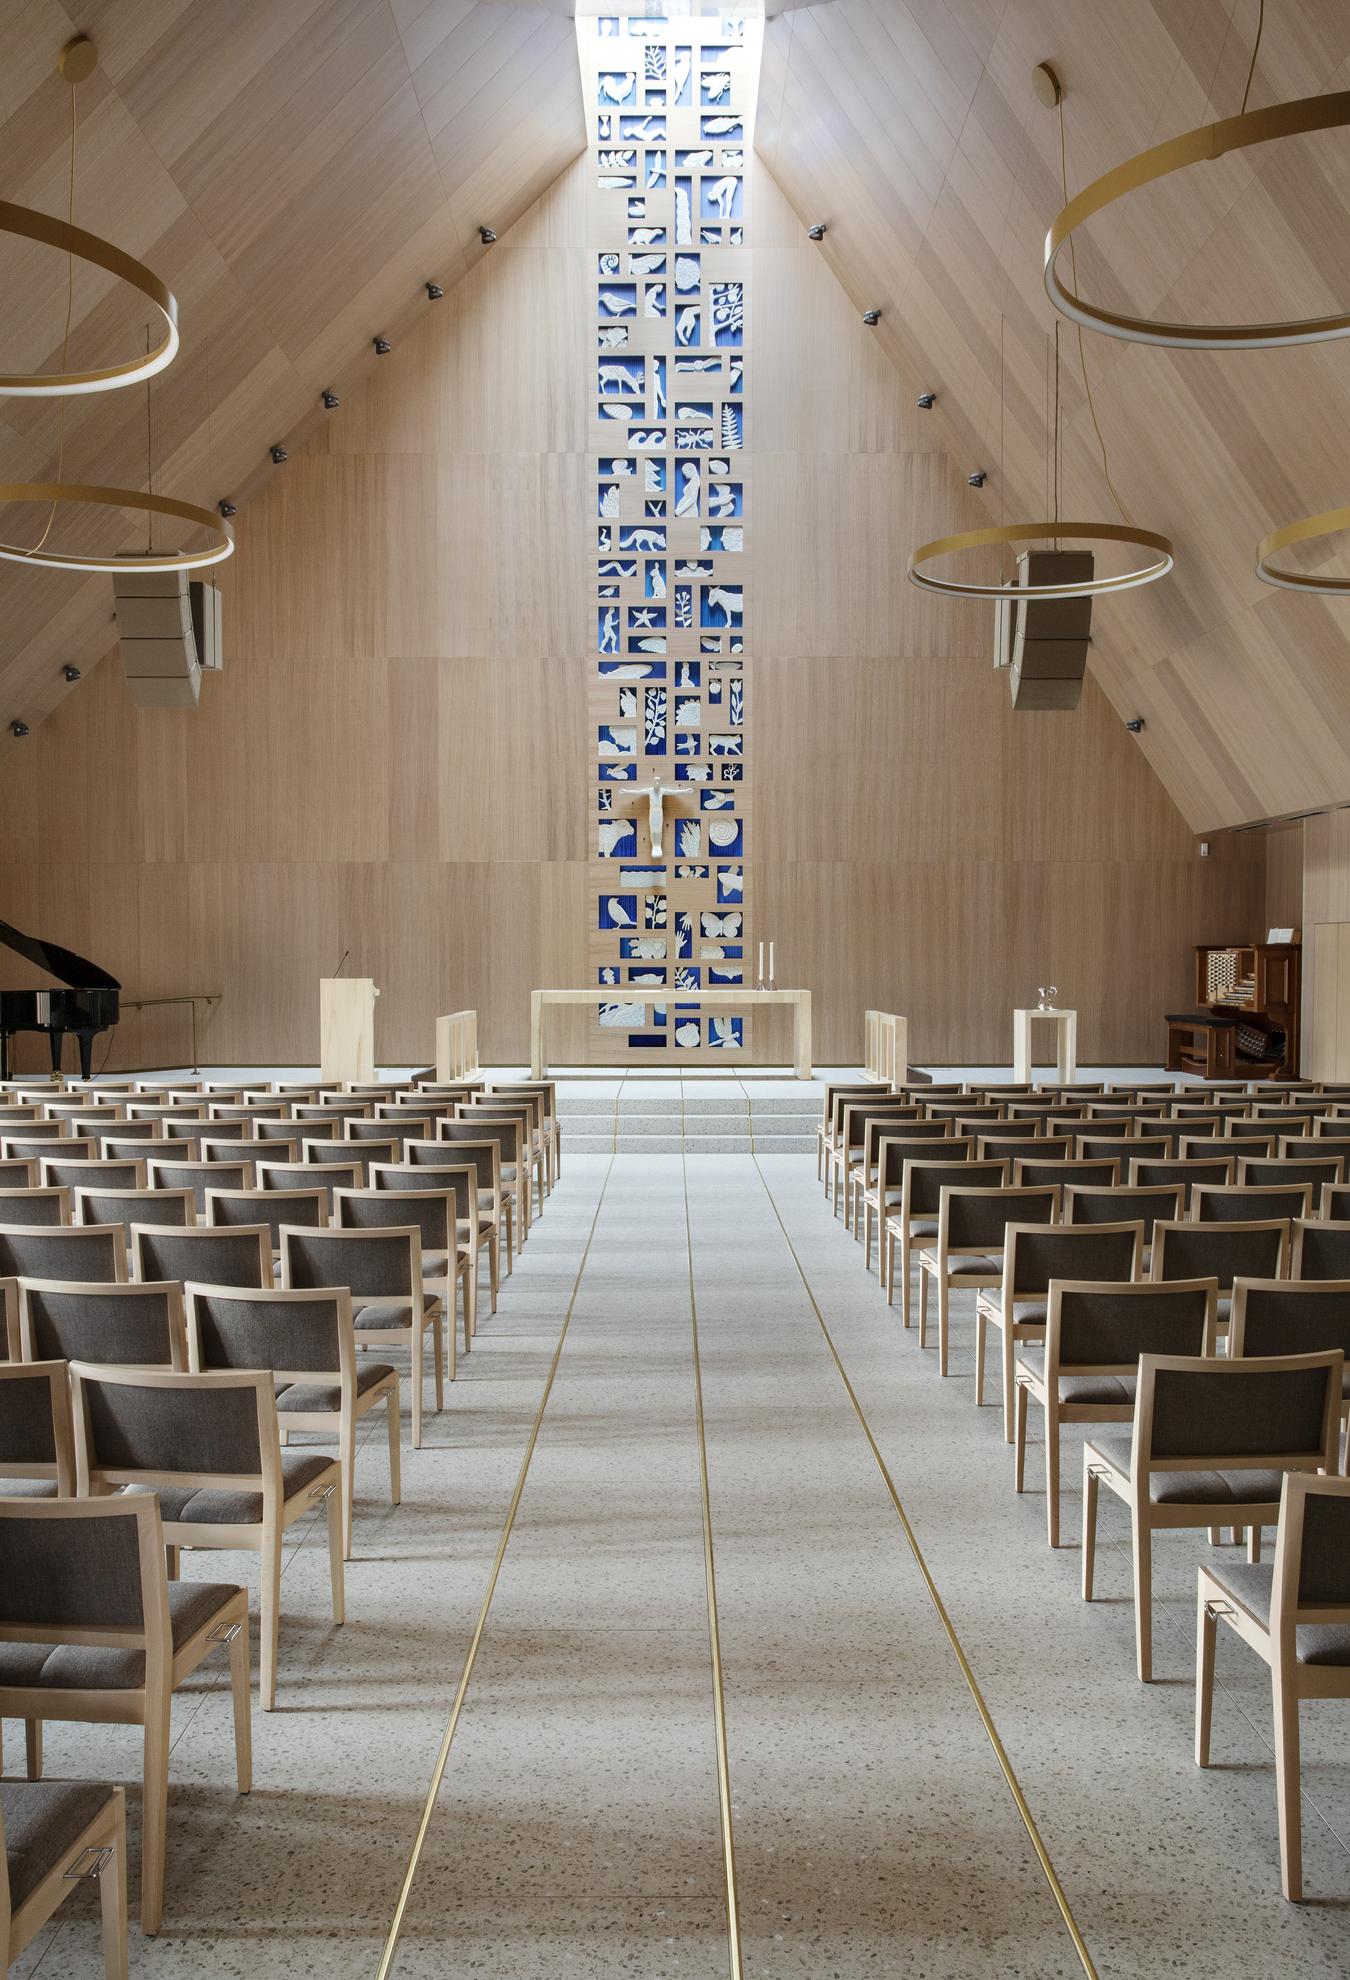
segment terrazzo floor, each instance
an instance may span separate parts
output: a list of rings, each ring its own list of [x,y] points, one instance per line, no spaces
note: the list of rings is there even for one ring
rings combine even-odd
[[[1018,1499],[997,1408],[972,1405],[973,1308],[957,1301],[951,1380],[905,1334],[820,1194],[809,1155],[575,1154],[419,1453],[404,1451],[404,1505],[388,1508],[378,1429],[358,1457],[356,1546],[343,1629],[327,1621],[325,1547],[315,1526],[295,1528],[284,1577],[279,1710],[254,1716],[255,1790],[233,1793],[228,1693],[211,1667],[175,1700],[165,1927],[154,1943],[132,1928],[133,1974],[373,1976],[551,1363],[557,1366],[404,1921],[394,1974],[719,1980],[730,1968],[695,1388],[695,1339],[701,1373],[743,1973],[855,1980],[868,1976],[1068,1976],[1084,1970],[1023,1827],[833,1355],[832,1339],[987,1701],[1098,1973],[1344,1976],[1350,1894],[1350,1711],[1333,1705],[1305,1711],[1305,1906],[1280,1900],[1267,1681],[1243,1646],[1221,1636],[1212,1772],[1191,1762],[1195,1535],[1166,1536],[1156,1562],[1158,1684],[1134,1681],[1127,1522],[1112,1501],[1103,1506],[1097,1604],[1078,1600],[1076,1462],[1065,1453],[1065,1549],[1047,1550],[1037,1451]],[[48,1726],[48,1772],[126,1779],[137,1875],[139,1743],[129,1728]],[[81,1891],[14,1970],[55,1980],[101,1972],[92,1898]],[[185,1574],[212,1580],[248,1573],[245,1556],[186,1555]]]

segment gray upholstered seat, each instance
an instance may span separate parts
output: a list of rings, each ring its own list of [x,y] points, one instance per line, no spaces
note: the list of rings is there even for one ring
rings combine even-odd
[[[294,1383],[278,1386],[277,1407],[279,1412],[309,1413],[336,1412],[341,1408],[341,1389],[339,1384]],[[356,1391],[361,1396],[396,1372],[392,1365],[362,1360],[356,1369]]]
[[[243,1490],[190,1487],[156,1486],[164,1521],[209,1525],[250,1525],[262,1521],[264,1505],[262,1494]],[[332,1466],[332,1458],[328,1454],[299,1451],[283,1451],[280,1458],[283,1493],[285,1500],[292,1499]]]
[[[85,1690],[138,1689],[144,1682],[144,1653],[139,1650],[81,1644],[59,1644],[36,1642],[0,1642],[0,1686]],[[167,1585],[173,1644],[176,1652],[212,1620],[219,1610],[238,1597],[238,1585],[197,1582],[172,1582]]]
[[[1228,1471],[1205,1469],[1174,1471],[1156,1468],[1150,1473],[1150,1496],[1156,1504],[1251,1504],[1279,1501],[1283,1473],[1277,1470],[1247,1469]],[[1131,1461],[1131,1438],[1093,1435],[1091,1446],[1121,1474],[1129,1476]]]
[[[382,1329],[404,1327],[409,1324],[408,1302],[372,1302],[357,1309],[354,1316],[354,1323],[358,1332],[364,1329]],[[423,1310],[427,1313],[436,1303],[439,1295],[423,1292]]]
[[[1015,1320],[1018,1325],[1042,1327],[1046,1324],[1048,1309],[1048,1298],[1043,1292],[1025,1297],[1016,1297],[1013,1302]],[[1001,1316],[1003,1311],[1002,1287],[989,1289],[981,1295],[981,1304],[994,1314]]]
[[[1084,1375],[1060,1374],[1059,1396],[1062,1403],[1107,1406],[1132,1406],[1136,1395],[1137,1380],[1135,1376],[1103,1373]],[[1038,1342],[1019,1344],[1017,1358],[1019,1366],[1025,1367],[1040,1381],[1044,1381],[1044,1349]]]
[[[1224,1563],[1207,1563],[1207,1573],[1233,1599],[1269,1630],[1274,1570],[1270,1564]],[[1323,1624],[1317,1625],[1306,1624],[1298,1627],[1296,1633],[1296,1653],[1299,1662],[1305,1664],[1350,1665],[1350,1625]]]
[[[58,1865],[66,1851],[115,1796],[116,1789],[105,1783],[53,1781],[22,1782],[0,1780],[0,1818],[3,1822],[10,1905],[16,1913]]]

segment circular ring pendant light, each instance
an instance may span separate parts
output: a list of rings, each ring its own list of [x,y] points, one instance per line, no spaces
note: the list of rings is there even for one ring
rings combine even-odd
[[[1044,254],[1044,285],[1057,310],[1080,326],[1126,341],[1173,348],[1211,350],[1265,350],[1328,342],[1350,336],[1350,313],[1281,322],[1207,325],[1154,320],[1111,311],[1084,300],[1061,281],[1057,264],[1061,251],[1082,223],[1129,193],[1187,167],[1277,139],[1350,128],[1350,90],[1285,102],[1199,127],[1135,155],[1089,184],[1062,209],[1047,233]]]
[[[177,303],[173,294],[144,264],[102,238],[44,213],[0,200],[0,235],[9,234],[41,243],[101,269],[141,292],[152,304],[162,319],[162,334],[156,347],[126,362],[93,370],[52,373],[0,373],[0,395],[22,397],[78,396],[117,389],[145,381],[170,365],[179,347]]]
[[[1173,546],[1167,537],[1142,528],[1098,522],[1043,521],[983,527],[934,540],[919,547],[911,554],[908,577],[918,587],[944,596],[988,600],[1030,601],[1104,595],[1152,584],[1173,568]],[[991,546],[1063,538],[1089,542],[1125,543],[1154,553],[1150,562],[1118,575],[1058,584],[1020,584],[1006,580],[990,585],[937,577],[922,567],[952,553]]]
[[[1270,533],[1258,544],[1256,574],[1266,584],[1290,591],[1323,596],[1350,596],[1350,578],[1333,578],[1279,569],[1271,561],[1293,545],[1350,529],[1350,507],[1342,507],[1301,518]]]
[[[164,571],[197,569],[225,561],[234,551],[235,541],[231,524],[214,511],[168,497],[128,489],[64,483],[0,484],[0,503],[25,502],[57,505],[88,505],[116,509],[134,509],[156,517],[186,522],[212,531],[217,541],[203,551],[175,553],[162,551],[131,552],[126,555],[61,553],[42,546],[32,549],[0,540],[0,560],[44,568],[90,572]]]

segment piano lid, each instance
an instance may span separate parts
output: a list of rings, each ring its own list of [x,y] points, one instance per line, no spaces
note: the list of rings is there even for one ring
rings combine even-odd
[[[70,987],[77,989],[120,989],[120,984],[105,971],[71,951],[53,943],[26,935],[4,921],[0,921],[0,945],[7,946]]]

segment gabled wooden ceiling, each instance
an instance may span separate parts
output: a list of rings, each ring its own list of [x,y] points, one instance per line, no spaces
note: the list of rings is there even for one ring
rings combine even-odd
[[[991,471],[984,498],[992,519],[1030,519],[1045,514],[1047,337],[1056,319],[1042,285],[1042,239],[1061,202],[1058,116],[1032,97],[1031,69],[1049,58],[1064,79],[1070,191],[1147,145],[1239,108],[1256,30],[1257,0],[836,0],[787,12],[767,24],[756,144],[804,221],[828,222],[822,249],[859,308],[880,307],[879,338],[914,389],[933,388],[958,460]],[[1143,716],[1142,747],[1194,828],[1211,829],[1350,801],[1350,600],[1317,602],[1265,588],[1252,573],[1256,542],[1281,521],[1350,502],[1350,342],[1297,351],[1222,355],[1137,348],[1085,332],[1083,344],[1113,480],[1133,518],[1175,538],[1178,569],[1160,585],[1096,604],[1092,665],[1122,717]],[[1133,198],[1087,226],[1076,254],[1080,292],[1113,307],[1221,321],[1350,308],[1350,144],[1342,134],[1268,146],[1193,170]],[[1250,106],[1350,86],[1350,7],[1341,0],[1281,0],[1268,6]],[[1062,335],[1063,515],[1114,519],[1070,325]],[[1319,569],[1350,571],[1350,544],[1323,544]],[[1005,386],[1000,419],[1000,318]]]
[[[342,393],[374,362],[398,363],[398,335],[428,302],[426,280],[448,289],[481,257],[480,222],[503,232],[586,143],[573,22],[561,6],[461,0],[10,0],[0,11],[0,197],[57,214],[66,212],[71,93],[54,69],[59,49],[78,31],[97,39],[100,67],[79,89],[75,221],[143,259],[177,293],[184,344],[174,364],[153,383],[148,414],[157,490],[208,506],[227,495],[237,502],[241,553],[247,548],[246,497],[271,469],[268,446],[304,437],[325,386]],[[114,641],[109,579],[33,570],[0,563],[0,752],[16,717],[34,725],[65,695],[61,664],[93,665]],[[4,370],[55,368],[60,356],[66,305],[65,259],[0,236],[0,349]],[[65,479],[145,486],[148,398],[143,387],[63,402]],[[145,316],[127,291],[81,267],[74,288],[71,364],[106,363],[144,347]],[[0,480],[54,479],[61,401],[0,399]],[[106,513],[92,532],[77,517],[58,516],[51,543],[120,546],[137,538]],[[4,535],[35,542],[47,512],[0,511]],[[387,360],[372,354],[377,332],[395,343]]]

